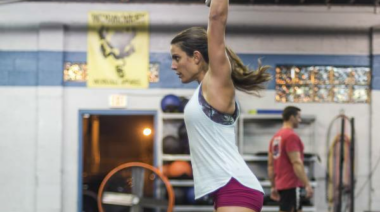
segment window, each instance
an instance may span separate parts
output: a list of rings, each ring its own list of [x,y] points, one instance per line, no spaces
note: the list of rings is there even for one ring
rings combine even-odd
[[[85,63],[77,63],[65,62],[64,67],[64,82],[86,82],[87,80],[87,64]]]
[[[298,103],[317,102],[353,103],[368,103],[370,100],[370,85],[371,73],[369,67],[347,67],[325,66],[276,66],[276,102],[294,102]]]
[[[153,83],[154,82],[159,82],[159,76],[160,68],[160,64],[158,63],[150,63],[148,75],[149,78],[149,82]]]
[[[87,82],[88,77],[87,72],[87,63],[79,63],[65,62],[64,67],[64,82]],[[159,82],[159,72],[160,64],[158,63],[150,63],[149,71],[148,74],[149,82],[153,83],[154,82]]]

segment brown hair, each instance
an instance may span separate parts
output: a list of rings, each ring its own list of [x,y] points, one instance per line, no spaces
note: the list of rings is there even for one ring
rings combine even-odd
[[[230,48],[226,47],[226,51],[230,61],[232,69],[231,75],[235,88],[242,91],[246,93],[257,95],[259,91],[265,88],[264,82],[271,80],[271,75],[266,71],[271,67],[267,66],[261,66],[261,62],[259,59],[259,66],[256,71],[252,71],[248,66],[244,65],[240,58]],[[189,56],[193,56],[194,51],[199,51],[202,55],[206,63],[209,63],[207,40],[207,33],[205,29],[200,27],[192,27],[183,31],[178,34],[172,39],[171,44],[176,44]]]
[[[292,115],[293,116],[296,117],[299,111],[301,111],[301,109],[297,107],[293,106],[287,106],[283,111],[282,115],[283,119],[283,121],[288,121]]]

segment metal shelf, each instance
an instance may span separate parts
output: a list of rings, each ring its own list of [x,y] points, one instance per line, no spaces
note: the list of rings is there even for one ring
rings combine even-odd
[[[194,186],[194,181],[192,180],[171,180],[169,181],[172,186],[184,186],[182,187],[190,186]],[[269,180],[263,180],[265,181],[260,181],[261,186],[265,187],[269,187],[271,186]],[[309,183],[312,185],[310,186],[317,187],[317,182],[314,181]]]
[[[194,184],[193,180],[170,180],[171,185],[174,186],[182,186],[184,187],[189,186],[193,186]],[[264,181],[260,181],[260,184],[264,187],[269,187],[271,186],[270,181],[266,180]],[[314,182],[310,182],[311,186],[315,187],[317,186],[317,182],[313,181]]]
[[[264,156],[248,155],[243,155],[243,159],[247,162],[266,162],[268,160],[268,156]],[[311,156],[313,157],[305,158],[304,157],[304,162],[316,162],[318,161],[318,157],[316,156]]]
[[[185,187],[186,186],[194,186],[194,181],[192,180],[169,180],[170,184],[173,186],[181,186]]]
[[[237,124],[238,132],[238,144],[240,152],[242,152],[244,133],[244,125],[249,124],[261,124],[261,119],[265,122],[282,123],[282,116],[279,114],[241,114]],[[163,128],[167,129],[166,133],[173,131],[179,122],[184,120],[184,113],[160,113],[159,117],[160,121],[160,131],[163,132]],[[175,205],[173,212],[214,212],[214,209],[212,205]],[[179,160],[184,161],[191,161],[190,155],[186,154],[162,154],[162,151],[157,158],[161,164]],[[262,165],[267,162],[269,156],[262,154],[257,155],[247,153],[249,154],[242,154],[243,159],[248,163]],[[194,183],[192,179],[170,179],[169,181],[172,186],[185,188],[194,186]],[[314,115],[302,115],[302,122],[313,127],[316,119]],[[267,205],[262,208],[262,212],[278,212],[278,206],[272,205]],[[313,206],[303,206],[303,212],[317,212],[316,208]],[[263,180],[259,183],[267,189],[270,185],[269,180]],[[313,162],[317,161],[317,156],[305,158],[305,162]],[[313,187],[317,187],[317,182],[314,181],[310,183]],[[315,136],[313,133],[311,137]],[[161,141],[163,139],[157,139]],[[159,145],[160,149],[161,145]]]
[[[243,159],[247,162],[265,162],[269,159],[268,158],[267,156],[263,156],[247,155],[243,155]]]
[[[282,116],[277,114],[265,114],[259,115],[255,114],[242,114],[238,117],[241,119],[251,119],[256,120],[265,119],[274,120],[278,120],[282,121]],[[162,113],[162,117],[164,120],[167,119],[184,119],[184,114],[182,113]],[[315,121],[316,117],[313,115],[302,115],[301,117],[303,121],[312,122],[310,121]]]
[[[175,206],[173,211],[177,212],[186,211],[197,212],[195,211],[202,212],[213,212],[214,210],[213,206],[200,206],[191,205],[187,206]],[[260,211],[265,212],[278,212],[279,207],[277,206],[263,206],[262,210]],[[305,212],[315,212],[317,208],[308,206],[303,206],[302,209]]]
[[[176,155],[164,154],[162,157],[163,160],[166,161],[175,161],[177,160],[190,161],[190,155],[179,155],[181,154]]]
[[[250,120],[248,119],[255,120],[277,120],[282,121],[282,115],[278,114],[265,114],[259,115],[255,114],[241,114],[240,117],[240,119],[245,120]],[[313,115],[302,115],[301,118],[302,118],[302,122],[306,123],[310,123],[316,120],[316,117]]]
[[[190,161],[190,155],[180,154],[176,155],[168,154],[164,154],[161,158],[165,161],[175,161],[177,160]],[[263,156],[247,155],[243,155],[243,159],[247,162],[265,162],[268,160],[267,156]],[[317,159],[316,157],[313,157],[309,158],[305,158],[304,161],[306,162],[310,162],[317,161]]]
[[[271,186],[270,181],[260,181],[260,184],[264,187],[270,187]],[[317,182],[314,181],[310,182],[310,183],[312,187],[316,187],[317,186]]]
[[[179,120],[184,119],[184,114],[182,113],[162,113],[162,119],[166,120],[170,120],[168,119],[173,120],[173,119],[175,120]]]

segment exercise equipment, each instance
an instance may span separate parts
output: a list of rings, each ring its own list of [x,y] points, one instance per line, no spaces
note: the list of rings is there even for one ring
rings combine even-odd
[[[168,94],[163,97],[161,101],[161,108],[163,112],[172,113],[176,113],[183,112],[182,104],[181,99],[177,96],[172,94]]]
[[[195,196],[194,187],[188,187],[186,191],[186,204],[191,205],[213,205],[214,201],[213,198],[209,195],[204,196],[199,199],[195,200]]]
[[[196,200],[196,204],[203,205],[213,205],[214,202],[212,197],[210,195],[206,195]]]
[[[190,154],[189,140],[188,137],[183,137],[185,138],[180,138],[180,141],[182,149],[182,153],[185,154]]]
[[[181,142],[175,137],[171,135],[167,135],[169,136],[164,137],[162,145],[163,145],[163,153],[166,154],[179,154],[183,153],[183,146]]]
[[[175,201],[176,205],[182,205],[186,204],[186,200],[187,188],[185,187],[174,187],[174,191]]]
[[[190,205],[192,205],[196,204],[195,197],[195,192],[194,187],[189,187],[187,188],[186,197],[186,203]]]
[[[181,103],[181,112],[184,112],[184,110],[189,100],[189,99],[183,96],[181,96],[180,98],[179,96]]]
[[[326,196],[329,207],[329,211],[337,212],[346,211],[354,212],[354,207],[355,199],[354,195],[355,185],[354,165],[355,145],[355,133],[354,118],[349,118],[342,113],[332,120],[329,126],[327,136],[326,145],[329,149],[326,156],[327,160],[326,185]],[[335,137],[331,145],[330,144],[330,139],[332,128],[335,122],[341,120],[340,131]],[[346,134],[346,124],[350,123],[351,133],[350,132],[351,138]]]
[[[185,124],[185,122],[184,122],[179,126],[178,131],[178,135],[183,154],[189,154],[190,152],[189,145],[189,141]]]
[[[170,164],[164,164],[162,167],[162,174],[167,177],[169,176],[169,170]]]
[[[159,170],[154,167],[144,163],[134,162],[123,164],[115,168],[106,175],[99,188],[97,199],[99,212],[107,212],[120,211],[139,212],[147,208],[158,211],[172,212],[174,204],[174,194],[173,189],[168,180]],[[163,198],[162,193],[167,193],[167,199]]]
[[[182,122],[182,123],[178,128],[178,136],[180,139],[185,138],[187,138],[188,137],[186,128],[185,123],[186,122]]]
[[[170,178],[185,179],[191,178],[192,174],[192,169],[190,164],[186,161],[175,161],[171,163],[169,167],[169,176]]]
[[[82,212],[100,212],[98,211],[97,200],[97,196],[95,192],[88,190],[83,190],[82,193]]]
[[[328,170],[329,176],[328,181],[328,195],[327,195],[329,203],[333,206],[329,206],[336,209],[333,211],[340,211],[339,206],[341,209],[342,204],[338,205],[342,200],[343,196],[347,196],[351,189],[350,180],[350,173],[351,171],[349,151],[350,144],[350,140],[347,135],[343,135],[344,143],[343,154],[339,151],[342,151],[341,142],[341,135],[337,135],[335,138],[333,143],[330,148],[328,160]],[[341,164],[341,154],[343,157],[343,160]]]

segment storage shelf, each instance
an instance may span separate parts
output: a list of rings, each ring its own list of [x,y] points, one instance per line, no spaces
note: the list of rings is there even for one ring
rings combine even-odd
[[[173,119],[180,119],[178,120],[184,119],[184,114],[182,113],[162,113],[162,117],[164,120]]]
[[[260,181],[260,184],[264,187],[270,187],[271,186],[270,181]],[[310,185],[313,187],[316,187],[317,186],[317,182],[313,181],[311,183],[310,181]]]
[[[241,114],[240,117],[240,119],[247,120],[251,119],[252,120],[277,120],[282,121],[282,115],[278,114],[265,114],[259,115],[255,114]],[[313,115],[303,115],[301,116],[302,122],[309,123],[315,121],[316,117]]]
[[[190,155],[181,154],[175,155],[168,154],[164,154],[162,157],[163,160],[168,161],[175,161],[177,160],[190,161]],[[263,156],[247,155],[243,155],[243,159],[247,162],[265,162],[268,160],[267,156]],[[317,159],[316,157],[313,157],[309,158],[305,158],[304,161],[306,162],[310,162],[317,161]]]
[[[193,186],[194,184],[193,180],[169,180],[169,182],[170,182],[172,186]],[[264,180],[266,181],[260,181],[260,184],[264,187],[270,187],[271,185],[269,180]],[[313,181],[314,182],[310,182],[310,183],[312,187],[316,187],[317,186],[317,182]]]
[[[242,114],[238,117],[241,119],[247,120],[245,119],[260,120],[264,119],[271,120],[278,120],[282,121],[282,117],[281,115],[273,114],[254,115],[252,114]],[[184,114],[182,113],[162,113],[162,117],[164,120],[171,119],[184,119]],[[315,121],[316,117],[313,115],[301,115],[302,121],[309,122]]]
[[[243,159],[247,162],[266,162],[268,159],[268,157],[266,156],[247,155],[245,155],[247,154],[243,155]],[[304,162],[317,162],[318,160],[317,156],[311,156],[313,157],[305,158],[304,157]]]
[[[166,161],[175,161],[177,160],[190,161],[190,155],[178,155],[180,154],[176,155],[164,154],[162,157],[163,160]]]
[[[267,156],[263,156],[247,155],[243,155],[243,159],[247,162],[265,162],[269,159],[268,158]]]
[[[173,211],[179,212],[182,211],[190,211],[197,212],[195,211],[204,212],[213,212],[214,210],[213,206],[194,206],[190,205],[188,206],[175,206]],[[260,211],[265,212],[278,212],[279,207],[277,206],[263,206],[262,210]],[[304,206],[302,208],[304,212],[314,212],[316,211],[316,207]]]
[[[267,147],[270,138],[278,127],[282,124],[282,114],[240,114],[239,122],[236,123],[237,140],[237,144],[242,157],[251,168],[258,171],[259,173],[263,171],[268,160]],[[162,141],[162,136],[170,134],[176,134],[178,127],[184,119],[184,113],[160,113],[159,118],[162,134],[158,140]],[[316,117],[313,115],[301,115],[303,125],[300,128],[300,134],[306,136],[305,140],[310,140],[311,147],[311,151],[314,151],[315,135],[315,125]],[[214,209],[212,205],[175,205],[173,212],[214,212]],[[189,154],[160,154],[157,159],[163,164],[175,161],[186,161],[190,162],[191,158]],[[194,186],[194,181],[190,178],[184,179],[169,179],[170,184],[174,187],[185,188]],[[244,143],[251,140],[248,139],[254,139],[253,141],[262,147],[261,149],[256,146],[251,147],[252,151],[250,150],[244,149]],[[318,161],[318,159],[314,152],[310,152],[310,156],[306,157],[304,161],[312,165],[313,163]],[[263,206],[262,212],[278,212],[278,206],[272,204],[272,205]],[[264,174],[261,178],[260,184],[267,190],[271,185],[269,180]],[[303,212],[316,212],[316,208],[313,206],[303,206]],[[312,187],[317,187],[317,182],[313,181],[311,183]]]
[[[192,180],[169,180],[170,184],[173,186],[192,186],[194,185],[194,181]]]

